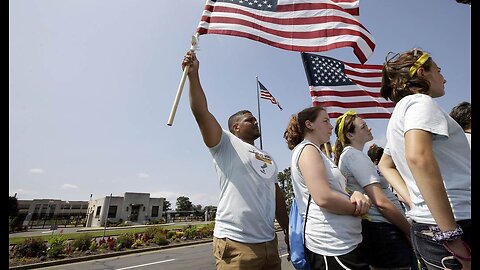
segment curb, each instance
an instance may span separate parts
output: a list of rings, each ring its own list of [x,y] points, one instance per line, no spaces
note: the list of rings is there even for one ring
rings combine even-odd
[[[144,248],[123,251],[113,252],[101,254],[91,255],[73,258],[63,259],[39,263],[29,264],[11,267],[7,268],[13,270],[34,269],[65,264],[87,261],[105,258],[121,256],[131,254],[144,252],[153,251],[164,249],[187,246],[212,242],[214,239],[210,239],[206,240],[202,240],[189,242],[156,247]]]

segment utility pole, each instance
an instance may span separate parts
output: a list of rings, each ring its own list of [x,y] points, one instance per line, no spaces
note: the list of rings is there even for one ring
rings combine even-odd
[[[111,201],[112,197],[112,193],[111,192],[110,196],[107,207],[106,206],[105,213],[106,211],[104,225],[103,238],[105,238],[106,229],[107,225],[107,221],[108,217],[109,208]]]

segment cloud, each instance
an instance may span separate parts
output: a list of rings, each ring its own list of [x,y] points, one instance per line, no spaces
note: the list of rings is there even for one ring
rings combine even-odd
[[[140,173],[138,173],[137,176],[139,178],[145,178],[143,179],[147,178],[150,178],[150,175],[146,173],[142,172]]]
[[[22,198],[27,197],[33,196],[34,195],[38,195],[38,192],[30,190],[26,190],[21,188],[14,190],[8,193],[13,193],[13,194],[17,193],[17,198],[22,197]],[[10,195],[13,196],[15,195]]]
[[[70,190],[74,189],[78,189],[79,187],[77,185],[69,184],[63,184],[61,187],[61,189]]]
[[[33,168],[28,171],[31,173],[36,174],[40,174],[44,173],[44,170],[40,168]]]

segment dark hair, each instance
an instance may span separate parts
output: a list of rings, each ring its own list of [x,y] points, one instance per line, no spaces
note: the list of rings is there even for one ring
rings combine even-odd
[[[284,137],[287,143],[289,149],[292,150],[296,146],[303,141],[305,134],[309,129],[304,125],[307,120],[312,122],[316,120],[320,112],[326,109],[320,106],[316,106],[314,107],[310,107],[303,110],[296,115],[292,115],[288,125],[284,133]]]
[[[349,115],[345,116],[343,131],[344,143],[348,145],[352,143],[350,141],[345,134],[349,132],[353,133],[355,129],[354,121],[359,116],[355,114],[356,115]],[[334,156],[334,162],[337,166],[338,165],[340,156],[344,148],[344,146],[341,142],[339,138],[339,130],[340,122],[342,121],[336,121],[335,129],[335,133],[337,137],[333,148]]]
[[[383,154],[384,150],[385,149],[375,144],[372,144],[367,152],[368,156],[369,156],[373,163],[378,164]]]
[[[244,115],[245,114],[253,114],[248,110],[240,110],[229,117],[228,122],[229,131],[232,133],[234,133],[233,129],[233,125],[237,123],[240,117]]]
[[[430,90],[430,84],[428,80],[419,77],[414,74],[410,78],[409,71],[411,66],[425,53],[417,49],[413,49],[409,51],[401,54],[397,54],[388,60],[387,59],[391,52],[387,56],[385,60],[386,62],[383,67],[382,72],[382,80],[380,93],[382,97],[388,100],[389,99],[396,103],[400,101],[404,97],[412,94],[419,93],[427,94]],[[431,69],[433,61],[431,56],[421,67],[428,71]]]
[[[471,104],[465,101],[452,108],[452,112],[451,110],[450,115],[464,130],[471,128]]]

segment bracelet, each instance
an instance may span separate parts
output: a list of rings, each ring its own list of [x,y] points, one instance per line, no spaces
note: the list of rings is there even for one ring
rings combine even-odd
[[[445,231],[441,231],[439,227],[437,226],[430,226],[429,228],[432,233],[433,231],[433,235],[432,239],[433,241],[442,243],[446,241],[451,241],[456,239],[462,236],[463,235],[463,231],[461,227],[457,225],[457,228],[453,230]]]
[[[462,240],[462,242],[464,246],[467,250],[470,255],[467,257],[462,256],[457,254],[452,250],[450,249],[446,243],[443,243],[443,246],[456,258],[466,261],[471,261],[471,250],[469,246]]]

